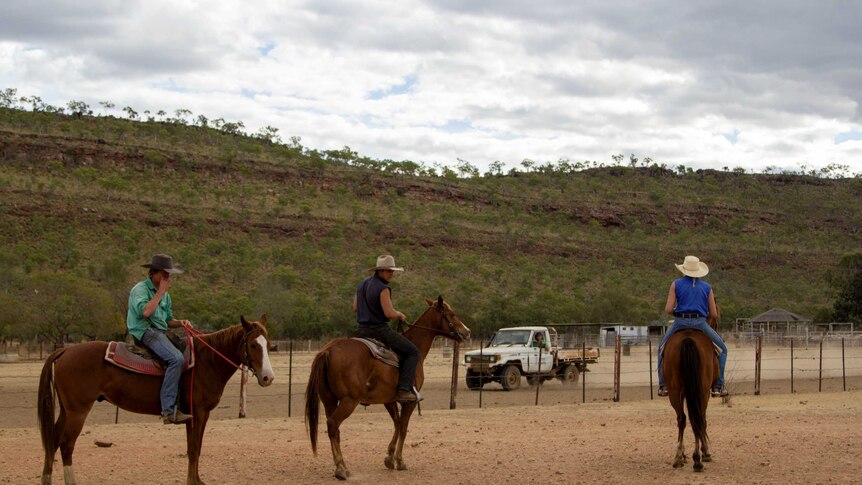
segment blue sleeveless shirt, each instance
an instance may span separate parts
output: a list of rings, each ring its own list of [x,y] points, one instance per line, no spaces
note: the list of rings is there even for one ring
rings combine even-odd
[[[388,323],[389,319],[385,316],[380,299],[381,293],[386,289],[391,289],[387,283],[375,275],[367,278],[360,283],[357,289],[356,297],[357,307],[357,323],[361,325],[371,325],[384,323]]]
[[[709,284],[698,278],[694,278],[685,276],[674,281],[674,285],[677,302],[675,312],[682,313],[698,313],[705,317],[709,315],[709,302],[708,298],[712,289]]]

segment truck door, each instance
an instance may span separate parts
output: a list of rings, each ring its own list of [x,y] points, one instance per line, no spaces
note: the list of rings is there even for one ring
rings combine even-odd
[[[549,349],[551,345],[547,344],[545,347],[541,349],[541,366],[539,366],[539,360],[540,350],[537,346],[529,345],[528,348],[528,353],[526,362],[521,361],[526,373],[532,373],[541,372],[543,373],[549,371],[553,365],[553,356]],[[548,342],[549,335],[546,330],[542,332],[535,332],[543,335],[544,342]],[[536,337],[534,333],[530,338],[531,345],[535,341]]]

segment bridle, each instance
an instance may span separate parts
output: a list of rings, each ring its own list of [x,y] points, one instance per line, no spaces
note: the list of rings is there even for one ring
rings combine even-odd
[[[257,372],[255,368],[251,364],[249,353],[249,337],[256,329],[253,328],[251,331],[244,332],[243,336],[241,340],[242,352],[242,360],[241,364],[251,371],[252,375],[257,379]]]
[[[190,326],[184,326],[185,330],[193,337],[202,343],[216,354],[236,368],[242,370],[243,365],[247,369],[251,371],[254,376],[257,377],[257,371],[251,363],[249,355],[249,336],[258,329],[254,328],[248,331],[244,331],[243,335],[240,342],[242,349],[242,355],[240,364],[237,364],[217,350],[200,337],[205,334],[204,333]]]
[[[252,374],[257,377],[256,371],[250,361],[248,349],[248,343],[249,337],[257,328],[248,331],[244,331],[241,341],[243,351],[243,355],[241,360],[241,364],[237,364],[217,350],[213,347],[200,336],[205,334],[189,325],[184,324],[183,327],[187,333],[230,364],[237,369],[242,370],[242,366],[251,370]],[[191,368],[191,376],[189,385],[190,393],[189,401],[194,404],[194,375],[195,367]],[[192,428],[194,428],[194,421],[191,421]]]
[[[436,305],[432,305],[438,312],[440,317],[440,321],[445,321],[448,325],[449,331],[438,329],[440,328],[427,327],[415,324],[411,324],[399,319],[398,326],[402,333],[406,331],[401,327],[405,326],[409,329],[419,329],[449,337],[455,340],[460,340],[461,338],[460,334],[456,331],[455,327],[451,319],[446,314],[445,307]]]

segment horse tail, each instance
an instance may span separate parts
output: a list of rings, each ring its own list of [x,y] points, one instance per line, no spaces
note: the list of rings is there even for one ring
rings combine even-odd
[[[313,360],[306,392],[306,397],[305,416],[312,448],[314,454],[316,455],[318,432],[318,422],[320,403],[320,387],[325,378],[329,360],[329,351],[325,350],[318,353]]]
[[[46,463],[53,463],[53,456],[59,444],[57,439],[54,418],[55,418],[53,366],[54,362],[64,353],[65,349],[61,349],[51,354],[44,363],[41,373],[38,391],[37,406],[37,415],[42,443],[46,458]],[[63,419],[64,413],[62,409],[62,403],[60,403],[61,409],[61,419]]]
[[[684,338],[681,344],[680,359],[681,372],[687,409],[693,433],[697,439],[705,443],[709,441],[706,430],[706,422],[704,409],[705,405],[702,389],[703,384],[700,369],[701,365],[700,353],[694,340],[690,338]]]

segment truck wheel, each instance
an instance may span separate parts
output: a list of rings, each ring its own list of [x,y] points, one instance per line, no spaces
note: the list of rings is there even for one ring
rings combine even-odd
[[[579,377],[579,371],[576,365],[572,364],[568,364],[563,370],[560,374],[560,379],[563,384],[577,384]]]
[[[507,365],[501,373],[501,382],[503,389],[508,391],[516,389],[520,387],[521,375],[519,370],[516,366],[512,365]]]
[[[477,372],[467,370],[466,379],[467,388],[473,390],[482,388],[484,384],[482,376]]]

